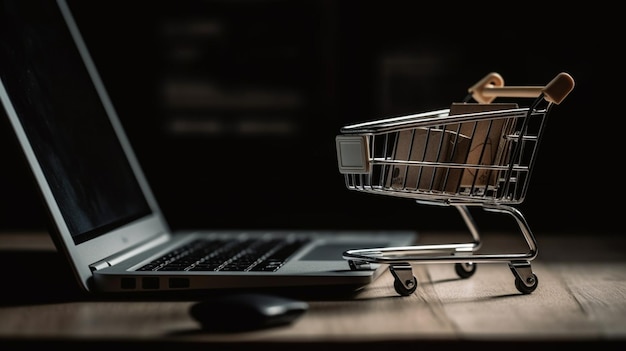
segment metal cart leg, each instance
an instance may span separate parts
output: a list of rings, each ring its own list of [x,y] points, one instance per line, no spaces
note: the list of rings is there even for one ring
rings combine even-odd
[[[484,209],[489,211],[505,213],[513,217],[516,221],[524,237],[529,248],[529,251],[524,260],[510,260],[509,267],[515,277],[515,285],[518,291],[524,294],[532,293],[538,287],[538,278],[533,272],[531,267],[530,260],[534,259],[537,255],[537,242],[532,233],[528,224],[520,211],[510,206],[502,205],[491,207],[485,206]]]
[[[472,245],[470,251],[472,252],[477,250],[481,247],[481,243],[480,236],[476,223],[467,206],[463,205],[453,205],[458,211],[471,234],[473,239]],[[456,262],[455,265],[455,271],[459,277],[465,279],[470,277],[476,272],[477,266],[474,262]]]

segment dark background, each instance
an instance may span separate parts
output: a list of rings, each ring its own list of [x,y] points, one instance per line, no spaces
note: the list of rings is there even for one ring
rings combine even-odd
[[[519,207],[535,233],[580,231],[603,232],[615,230],[619,216],[614,194],[620,185],[612,170],[601,165],[615,164],[615,154],[622,151],[618,129],[612,134],[590,122],[598,119],[598,104],[592,99],[592,58],[603,53],[592,38],[585,9],[499,8],[469,4],[464,7],[443,2],[422,8],[421,2],[389,0],[383,1],[271,1],[69,1],[96,64],[161,206],[173,228],[408,228],[422,230],[463,228],[454,209],[417,205],[411,200],[348,191],[337,168],[334,139],[342,125],[385,117],[441,109],[464,98],[468,88],[492,70],[503,75],[506,85],[545,85],[560,72],[571,73],[577,85],[563,103],[552,110],[525,201]],[[0,148],[2,164],[0,175],[0,229],[45,229],[44,210],[4,120]],[[478,211],[479,228],[496,229],[507,222]]]

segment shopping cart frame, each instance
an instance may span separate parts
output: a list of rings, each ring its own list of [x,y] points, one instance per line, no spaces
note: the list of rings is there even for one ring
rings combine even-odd
[[[498,97],[523,98],[535,98],[528,107],[452,115],[449,109],[372,121],[345,126],[336,138],[337,155],[340,173],[344,174],[347,189],[414,199],[418,204],[454,207],[462,218],[473,239],[469,242],[346,250],[343,254],[351,269],[356,270],[366,267],[371,263],[387,264],[394,278],[394,287],[397,293],[403,296],[411,295],[417,288],[418,282],[412,271],[412,263],[455,262],[455,271],[460,278],[470,278],[475,272],[477,263],[507,262],[515,278],[515,286],[521,294],[531,294],[538,287],[538,278],[532,269],[530,262],[536,258],[538,253],[537,242],[523,214],[512,205],[522,203],[525,197],[540,141],[544,131],[546,119],[553,106],[561,103],[574,87],[574,79],[563,71],[544,87],[534,86],[505,86],[503,78],[497,73],[491,72],[469,89],[463,104],[473,99],[476,103],[489,104]],[[499,162],[487,163],[454,162],[450,160],[439,161],[443,141],[439,141],[436,159],[395,159],[398,146],[399,133],[413,131],[413,141],[416,129],[427,134],[423,150],[425,155],[428,141],[432,132],[450,132],[456,138],[460,138],[446,127],[450,126],[475,125],[489,121],[489,129],[493,122],[501,119],[513,121],[509,132],[502,134],[506,150]],[[482,247],[481,236],[471,211],[472,207],[479,207],[486,211],[506,214],[512,217],[517,224],[527,246],[527,251],[520,253],[482,254],[475,253]],[[454,186],[452,191],[441,187],[433,188],[432,184],[436,170],[445,170],[447,175],[454,170],[467,171],[471,169],[475,176],[479,172],[491,172],[497,175],[497,185],[490,184],[476,185],[476,178],[462,189]],[[391,176],[390,169],[403,169],[404,176],[402,185],[394,187],[389,180]],[[419,170],[415,187],[406,187],[408,169]],[[430,186],[419,187],[421,173],[430,170]],[[388,141],[389,137],[394,138],[393,148]],[[385,140],[380,148],[381,136]]]

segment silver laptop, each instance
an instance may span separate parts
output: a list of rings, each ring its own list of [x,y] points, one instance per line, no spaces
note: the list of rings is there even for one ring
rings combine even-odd
[[[0,0],[0,100],[46,205],[51,223],[51,234],[58,249],[67,256],[80,286],[88,292],[112,292],[201,291],[218,289],[304,287],[342,287],[357,289],[372,282],[386,267],[378,265],[352,270],[341,255],[347,249],[410,245],[417,239],[415,232],[397,231],[255,230],[193,230],[173,233],[169,228],[140,167],[72,16],[71,9],[64,0],[53,1]]]

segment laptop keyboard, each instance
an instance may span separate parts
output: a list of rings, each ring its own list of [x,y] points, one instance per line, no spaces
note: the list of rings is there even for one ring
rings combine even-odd
[[[255,238],[246,240],[230,239],[197,239],[141,267],[138,271],[248,271],[271,272],[278,270],[290,256],[309,241],[308,239],[298,239],[276,238],[270,239]]]

